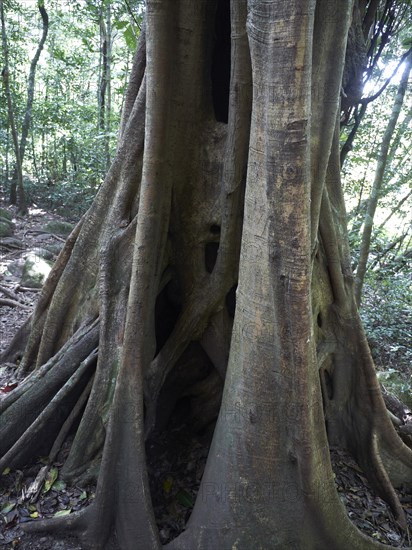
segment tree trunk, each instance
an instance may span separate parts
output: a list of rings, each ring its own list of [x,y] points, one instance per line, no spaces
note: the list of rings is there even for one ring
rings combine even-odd
[[[0,402],[0,469],[27,463],[40,453],[55,452],[66,432],[71,410],[82,411],[63,473],[68,480],[86,476],[99,464],[96,498],[91,506],[68,517],[26,524],[25,529],[76,533],[86,548],[159,549],[161,544],[151,499],[145,446],[165,432],[181,398],[189,399],[186,429],[200,429],[218,418],[194,509],[184,532],[166,546],[171,549],[264,548],[384,548],[359,532],[347,517],[334,486],[328,444],[350,449],[378,492],[388,501],[401,524],[405,525],[404,513],[392,484],[412,483],[412,454],[396,434],[387,415],[354,298],[339,168],[339,99],[351,7],[350,1],[181,0],[174,2],[148,0],[145,29],[134,61],[116,156],[92,206],[75,229],[52,270],[30,322],[29,334],[17,336],[4,358],[25,348],[19,371],[30,376]]]
[[[104,131],[105,127],[105,115],[106,109],[105,105],[106,99],[106,92],[108,80],[108,40],[109,40],[106,27],[106,24],[103,12],[100,17],[100,43],[101,41],[100,50],[101,54],[100,65],[100,74],[98,106],[99,110],[98,119],[98,126],[100,131]]]
[[[359,253],[359,258],[355,280],[355,294],[358,307],[361,302],[363,284],[367,268],[374,217],[376,210],[381,190],[388,158],[388,154],[391,142],[402,106],[408,82],[409,75],[412,67],[412,53],[405,59],[405,66],[397,92],[389,121],[383,136],[376,167],[375,176],[369,200],[363,226],[362,238]]]
[[[22,128],[20,143],[20,156],[22,160],[24,157],[28,135],[32,119],[32,110],[34,98],[35,80],[37,65],[47,37],[49,25],[48,15],[44,6],[44,0],[38,0],[38,7],[42,20],[42,35],[30,65],[28,80],[27,95],[27,99],[26,106]]]
[[[13,205],[17,202],[16,187],[19,201],[19,209],[23,214],[26,210],[25,198],[24,194],[21,157],[20,155],[17,129],[14,114],[14,110],[12,97],[9,80],[9,70],[8,47],[4,11],[4,7],[3,0],[0,0],[0,10],[2,33],[2,42],[4,65],[2,72],[2,77],[7,103],[8,118],[11,130],[15,156],[16,169],[15,170],[16,174],[15,185],[12,185],[10,201]]]
[[[110,167],[111,162],[110,147],[111,118],[112,98],[111,74],[112,58],[112,31],[111,8],[109,3],[106,9],[106,24],[108,41],[107,44],[107,63],[106,72],[107,86],[106,93],[107,97],[105,119],[105,174]]]
[[[44,0],[39,0],[37,4],[42,20],[43,29],[41,37],[34,56],[31,62],[28,79],[27,92],[27,99],[24,117],[21,130],[21,135],[19,149],[19,161],[21,169],[25,153],[28,135],[32,119],[32,110],[34,98],[35,80],[37,65],[47,37],[49,24],[48,15],[44,6]],[[20,213],[26,213],[27,209],[22,177],[18,173],[18,162],[13,172],[10,202],[16,204],[16,184],[17,182],[18,204]]]
[[[105,8],[102,7],[102,11],[100,15],[100,49],[101,55],[100,62],[101,72],[99,80],[99,98],[98,102],[99,110],[99,130],[102,134],[103,153],[104,161],[102,164],[105,172],[110,168],[110,125],[111,103],[111,71],[112,39],[111,12],[110,4]]]

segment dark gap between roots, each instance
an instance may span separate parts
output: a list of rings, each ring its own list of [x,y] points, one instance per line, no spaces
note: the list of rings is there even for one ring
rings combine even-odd
[[[164,345],[173,330],[181,311],[179,290],[175,281],[170,281],[159,294],[156,301],[155,310],[155,325],[156,347],[156,355]]]
[[[219,243],[215,242],[210,242],[205,244],[205,268],[208,273],[212,273],[214,268],[216,264],[219,247]]]
[[[226,296],[225,302],[228,313],[231,318],[234,319],[236,307],[236,296],[237,284],[235,284],[229,291]]]
[[[212,89],[212,95],[215,117],[218,122],[228,123],[229,105],[230,76],[231,70],[231,31],[230,8],[230,0],[218,0],[215,21],[215,32],[211,71]]]
[[[171,541],[184,530],[196,499],[207,458],[220,406],[223,383],[206,354],[198,342],[192,342],[185,351],[175,367],[169,375],[159,396],[156,426],[152,436],[145,444],[152,501],[162,544]]]

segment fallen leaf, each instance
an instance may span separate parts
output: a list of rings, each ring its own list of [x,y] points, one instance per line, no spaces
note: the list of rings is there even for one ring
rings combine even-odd
[[[173,479],[171,476],[167,476],[167,477],[163,483],[163,489],[166,494],[169,494],[171,490],[173,483]]]
[[[6,504],[0,511],[1,514],[7,514],[12,510],[13,510],[17,503],[13,502],[12,503]]]
[[[13,390],[13,389],[17,387],[18,384],[16,383],[9,383],[1,387],[0,388],[0,392],[4,393],[8,393]]]
[[[65,489],[66,489],[66,483],[62,480],[56,480],[53,485],[52,488],[57,491],[61,491]]]
[[[56,480],[58,476],[58,469],[56,468],[51,468],[48,473],[46,480],[44,484],[44,493],[47,493],[51,488]]]
[[[55,513],[54,516],[55,517],[60,517],[69,515],[71,512],[72,511],[71,508],[66,510],[61,510]]]
[[[177,493],[176,498],[179,503],[184,506],[188,508],[192,508],[194,504],[193,499],[191,494],[184,490],[182,490]]]

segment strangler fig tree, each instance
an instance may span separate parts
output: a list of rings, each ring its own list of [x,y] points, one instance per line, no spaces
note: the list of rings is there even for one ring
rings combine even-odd
[[[171,550],[306,548],[360,549],[385,547],[362,534],[348,518],[336,492],[329,453],[330,444],[350,451],[366,474],[374,490],[388,502],[401,526],[407,523],[395,487],[412,481],[412,452],[398,437],[387,414],[355,302],[340,176],[339,142],[340,100],[352,74],[345,71],[358,40],[347,49],[348,35],[359,31],[361,21],[373,21],[378,2],[338,0],[147,0],[145,23],[131,73],[116,156],[95,201],[70,236],[43,289],[34,313],[4,357],[9,360],[21,355],[20,373],[29,376],[1,402],[0,468],[22,466],[45,454],[54,458],[69,433],[75,434],[62,474],[68,481],[97,477],[96,498],[90,506],[66,517],[32,522],[25,529],[76,533],[86,549],[148,550],[161,548],[150,492],[145,442],[164,431],[180,397],[191,398],[187,424],[200,430],[218,417],[196,501],[185,531],[165,546]]]

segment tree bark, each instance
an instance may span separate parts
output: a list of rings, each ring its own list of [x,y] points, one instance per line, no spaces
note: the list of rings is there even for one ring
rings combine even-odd
[[[64,518],[25,524],[27,530],[77,533],[85,548],[157,549],[161,546],[150,490],[145,444],[165,431],[180,398],[193,397],[184,430],[204,427],[218,416],[196,502],[185,531],[165,546],[170,549],[265,548],[385,548],[360,533],[349,520],[334,487],[328,444],[350,449],[374,487],[390,504],[401,525],[405,516],[393,485],[412,482],[412,453],[398,437],[386,412],[355,301],[340,176],[339,143],[339,100],[352,3],[348,1],[180,0],[177,4],[162,0],[148,0],[145,29],[134,62],[116,157],[92,206],[71,235],[43,289],[32,318],[19,371],[29,377],[0,402],[0,467],[22,465],[38,452],[53,453],[91,389],[61,475],[71,480],[91,475],[92,467],[99,466],[96,499],[88,508]],[[54,415],[59,403],[66,414]]]

